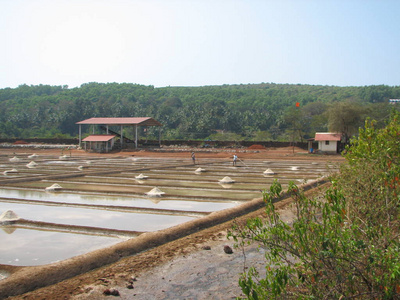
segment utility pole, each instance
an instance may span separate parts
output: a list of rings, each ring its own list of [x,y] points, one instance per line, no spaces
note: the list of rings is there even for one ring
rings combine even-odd
[[[296,128],[295,129],[296,125],[296,119],[295,122],[293,122],[294,125],[292,137],[292,146],[293,156],[294,154],[294,140]],[[298,109],[300,107],[300,103],[298,102],[297,101],[295,105]]]

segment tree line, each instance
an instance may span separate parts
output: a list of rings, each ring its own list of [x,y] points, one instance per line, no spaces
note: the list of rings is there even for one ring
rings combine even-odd
[[[349,137],[357,132],[367,117],[378,120],[383,125],[395,105],[389,105],[389,99],[400,98],[400,87],[381,85],[357,87],[347,87],[312,85],[267,83],[192,87],[157,87],[128,83],[101,83],[91,82],[72,89],[67,86],[33,85],[21,85],[16,88],[8,88],[0,89],[0,138],[27,138],[76,137],[78,133],[76,122],[93,117],[152,117],[163,124],[163,139],[185,139],[242,140],[301,141],[314,136],[315,132],[324,131],[339,131]],[[150,127],[147,132],[149,138],[158,136],[158,131]]]

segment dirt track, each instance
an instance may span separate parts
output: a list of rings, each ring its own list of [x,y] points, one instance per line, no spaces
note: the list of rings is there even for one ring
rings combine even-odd
[[[117,262],[61,282],[11,299],[96,299],[110,297],[103,295],[104,290],[115,288],[119,291],[121,299],[228,299],[240,295],[240,290],[237,286],[238,273],[243,272],[243,258],[240,252],[235,250],[233,254],[224,254],[223,245],[233,246],[233,242],[225,238],[226,230],[231,227],[231,222],[227,222],[195,233],[130,257],[123,258]],[[237,152],[240,159],[273,159],[323,161],[343,161],[340,156],[326,156],[308,155],[302,149],[285,148],[253,151],[249,152]],[[191,148],[187,151],[171,152],[150,152],[146,151],[122,152],[102,155],[122,156],[187,157],[189,161]],[[228,151],[208,152],[195,151],[197,159],[208,157],[212,158],[231,159],[234,148]],[[287,218],[292,217],[289,209],[290,199],[276,204]],[[250,216],[263,215],[263,208],[242,218],[243,221]],[[247,256],[252,257],[257,261],[259,258],[253,248],[249,250]],[[72,151],[72,155],[91,155],[78,151]],[[132,282],[133,289],[127,288],[133,278],[138,280]],[[22,152],[26,153],[28,149],[17,149],[16,153]],[[203,250],[202,246],[210,246],[211,250]],[[59,154],[60,150],[50,150],[54,154]],[[47,149],[35,151],[39,154]]]

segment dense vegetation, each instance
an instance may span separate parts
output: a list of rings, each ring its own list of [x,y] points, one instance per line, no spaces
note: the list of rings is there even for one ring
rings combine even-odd
[[[89,83],[70,89],[66,86],[54,86],[42,85],[34,86],[22,85],[17,88],[0,89],[0,138],[62,137],[77,136],[78,130],[76,122],[92,117],[152,117],[163,124],[163,139],[203,139],[207,138],[223,140],[300,140],[313,136],[316,131],[338,130],[350,136],[362,126],[366,116],[379,120],[387,119],[389,110],[388,99],[400,97],[400,87],[380,86],[349,87],[297,85],[265,83],[259,84],[233,85],[194,87],[171,87],[155,88],[151,86],[123,83]],[[153,132],[149,130],[150,138]]]
[[[399,180],[400,164],[400,114],[394,113],[388,125],[382,129],[376,128],[375,123],[367,121],[364,129],[360,129],[359,137],[352,141],[345,156],[348,163],[341,165],[340,173],[332,176],[332,186],[326,193],[323,199],[306,197],[298,187],[291,183],[288,190],[295,202],[297,217],[290,225],[281,220],[272,203],[275,198],[280,197],[282,189],[277,181],[264,196],[267,218],[250,219],[244,227],[237,226],[230,234],[241,246],[249,242],[257,242],[266,248],[265,274],[261,275],[253,267],[239,280],[243,291],[248,299],[400,299],[400,184]]]

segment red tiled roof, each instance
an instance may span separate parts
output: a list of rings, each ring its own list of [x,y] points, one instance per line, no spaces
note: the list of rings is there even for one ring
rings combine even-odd
[[[115,135],[89,135],[89,136],[83,139],[82,141],[87,142],[106,142],[110,140],[115,137],[117,136]]]
[[[316,133],[315,136],[315,141],[341,141],[341,134],[339,133]]]
[[[152,118],[148,117],[115,117],[117,118],[110,117],[106,117],[104,118],[92,118],[77,122],[76,123],[76,124],[103,125],[132,125],[153,126],[162,126],[162,124]]]

